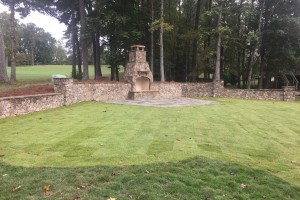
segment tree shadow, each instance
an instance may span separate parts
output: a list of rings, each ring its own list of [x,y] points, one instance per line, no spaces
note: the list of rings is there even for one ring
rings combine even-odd
[[[41,199],[45,198],[50,199],[108,199],[110,196],[118,199],[299,199],[300,195],[300,188],[289,183],[265,171],[252,168],[228,162],[222,162],[202,157],[195,157],[177,162],[159,163],[143,165],[121,166],[120,167],[102,166],[66,168],[51,168],[47,167],[37,168],[33,168],[12,166],[0,161],[0,187],[1,195],[0,199]],[[43,189],[43,185],[51,185],[50,187],[52,192],[50,197],[45,196]],[[15,191],[13,190],[19,186],[20,188]]]

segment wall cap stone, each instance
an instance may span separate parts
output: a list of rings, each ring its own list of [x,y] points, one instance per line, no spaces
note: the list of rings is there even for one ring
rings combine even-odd
[[[46,94],[29,95],[17,96],[4,97],[0,97],[0,101],[2,100],[6,100],[19,99],[23,99],[37,97],[44,97],[51,96],[62,95],[62,93],[48,93]]]

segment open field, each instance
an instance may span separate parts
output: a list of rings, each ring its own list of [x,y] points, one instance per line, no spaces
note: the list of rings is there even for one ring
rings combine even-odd
[[[0,180],[0,189],[3,199],[46,199],[43,189],[43,185],[51,185],[50,193],[51,199],[74,199],[78,196],[82,199],[107,199],[111,197],[119,199],[300,199],[300,108],[299,103],[226,99],[215,99],[221,104],[192,107],[172,108],[162,108],[107,104],[95,102],[87,102],[52,110],[0,120]]]
[[[22,87],[26,87],[31,85],[40,84],[46,84],[51,83],[51,76],[56,74],[65,75],[68,77],[72,76],[71,75],[71,66],[69,65],[46,65],[42,66],[18,66],[17,69],[17,81],[16,83],[4,84],[0,84],[0,91],[9,90]],[[107,65],[101,67],[103,76],[110,76],[110,68],[109,69]],[[94,70],[93,66],[89,66],[89,71],[90,79],[94,79]],[[10,68],[8,68],[8,75],[10,75]],[[121,73],[123,69],[121,66]]]
[[[47,81],[51,81],[51,76],[56,74],[65,75],[70,78],[71,74],[72,66],[68,65],[43,65],[41,66],[18,66],[17,69],[17,77],[18,81],[22,82]],[[102,72],[104,76],[109,76],[110,74],[110,67],[109,69],[107,65],[102,67]],[[91,79],[93,79],[94,75],[94,70],[93,66],[89,66],[89,74]],[[10,74],[10,68],[8,68],[8,74]]]

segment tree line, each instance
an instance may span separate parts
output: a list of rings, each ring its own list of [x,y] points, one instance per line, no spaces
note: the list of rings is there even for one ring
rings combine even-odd
[[[16,11],[25,15],[31,10],[36,10],[54,16],[61,22],[67,25],[66,35],[72,56],[72,76],[88,79],[88,63],[93,63],[95,70],[95,79],[100,79],[102,75],[100,61],[105,52],[106,62],[111,66],[111,80],[119,80],[119,65],[126,65],[129,47],[133,44],[142,44],[146,45],[151,68],[156,80],[181,81],[206,81],[222,79],[226,82],[241,88],[250,88],[253,80],[257,80],[259,88],[265,88],[270,86],[272,77],[286,71],[297,71],[300,67],[300,2],[296,0],[275,0],[271,1],[263,0],[120,0],[116,1],[106,0],[66,0],[62,1],[46,0],[0,0],[5,4],[10,6],[11,14],[14,7]]]
[[[58,64],[66,64],[68,60],[66,51],[64,45],[62,41],[58,41],[52,37],[50,33],[46,32],[43,28],[37,27],[34,23],[23,24],[16,21],[16,48],[17,52],[15,57],[16,59],[16,65],[35,65]],[[10,38],[9,18],[9,14],[5,12],[0,13],[0,23],[3,30],[3,38],[5,46],[5,60],[6,66],[11,65],[9,57],[11,57]]]

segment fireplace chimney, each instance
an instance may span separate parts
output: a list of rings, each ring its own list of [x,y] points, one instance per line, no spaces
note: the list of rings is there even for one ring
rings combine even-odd
[[[132,47],[131,45],[131,50],[129,53],[129,61],[126,67],[124,75],[124,80],[131,84],[131,92],[135,92],[150,91],[151,89],[151,84],[153,81],[153,75],[146,60],[146,55],[145,46],[141,45],[133,45]]]

